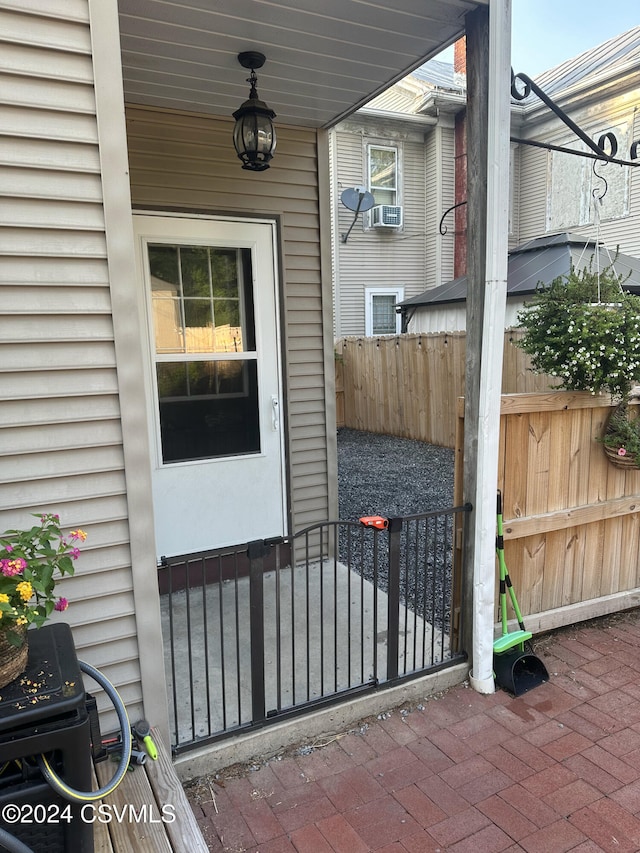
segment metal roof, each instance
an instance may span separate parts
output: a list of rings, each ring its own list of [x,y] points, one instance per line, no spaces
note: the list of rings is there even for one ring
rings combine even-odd
[[[193,0],[118,0],[125,99],[126,103],[228,116],[248,97],[247,71],[237,62],[237,54],[251,49],[266,54],[266,65],[257,72],[259,96],[277,113],[277,123],[327,128],[356,110],[452,43],[464,33],[465,16],[490,0],[321,0]]]
[[[624,283],[624,289],[640,295],[640,258],[608,251],[602,243],[596,256],[596,240],[587,240],[579,235],[565,232],[558,234],[534,239],[520,245],[509,253],[508,263],[507,298],[521,298],[534,293],[540,283],[547,285],[559,276],[568,275],[572,267],[582,269],[598,262],[602,270],[614,260],[614,269],[623,280],[630,276]],[[465,275],[399,303],[401,308],[422,306],[435,309],[447,304],[465,302],[467,290],[467,279]]]
[[[411,76],[415,77],[435,87],[459,91],[463,88],[455,81],[454,64],[433,59],[429,61],[413,71]]]
[[[552,98],[580,83],[587,76],[592,78],[602,75],[608,77],[620,72],[626,66],[637,67],[640,62],[640,26],[637,26],[540,74],[534,77],[536,83]],[[533,93],[524,103],[525,107],[541,102]],[[527,68],[513,70],[527,73]]]
[[[591,80],[602,76],[610,77],[620,73],[628,67],[632,69],[640,66],[640,25],[578,55],[536,76],[535,81],[550,97],[556,98],[562,93],[583,82],[587,77]],[[442,91],[465,92],[464,87],[460,85],[452,63],[432,59],[415,69],[408,77],[425,85],[425,93],[432,89]],[[395,93],[395,102],[389,108],[399,112],[414,112],[417,105],[413,102],[408,107],[406,99],[402,99],[399,93]],[[541,103],[537,96],[532,93],[525,101],[519,102],[525,111],[537,109]],[[387,92],[387,98],[390,103],[394,97],[395,87]],[[527,74],[527,68],[517,69]]]

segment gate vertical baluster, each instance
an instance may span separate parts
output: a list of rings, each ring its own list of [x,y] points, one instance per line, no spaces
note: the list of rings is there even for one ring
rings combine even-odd
[[[319,579],[320,587],[319,591],[320,609],[320,629],[319,633],[320,647],[320,695],[324,696],[324,675],[325,653],[324,645],[325,641],[325,628],[324,623],[325,619],[324,608],[324,587],[325,557],[323,547],[325,532],[325,528],[323,524],[319,531],[319,556],[320,560],[319,565]]]
[[[333,686],[334,692],[338,693],[338,645],[339,641],[338,636],[338,545],[338,524],[332,525],[333,535],[333,603],[334,625],[334,679]]]
[[[364,643],[365,637],[365,618],[364,595],[365,566],[364,551],[364,540],[365,528],[361,526],[359,532],[360,570],[360,661],[361,683],[364,683],[365,677],[365,647]],[[374,657],[377,652],[377,645],[374,643],[373,652],[374,650]]]
[[[306,588],[305,592],[306,600],[306,701],[309,701],[311,697],[311,661],[310,638],[310,578],[309,569],[310,555],[309,532],[305,533],[305,582]]]
[[[190,595],[191,573],[191,562],[186,560],[186,623],[188,640],[187,644],[190,698],[191,734],[191,740],[195,739],[196,734],[195,715],[194,680],[193,661],[193,639],[191,617],[191,599]]]
[[[419,586],[419,556],[421,549],[421,540],[420,535],[421,525],[421,521],[424,521],[425,529],[425,537],[428,523],[428,518],[423,520],[417,519],[408,522],[407,529],[407,561],[409,552],[409,529],[412,528],[414,532],[414,549],[413,572],[413,592],[410,598],[407,585],[407,599],[411,598],[413,602],[413,643],[412,670],[416,671],[418,667],[417,659],[418,653],[417,641],[418,637],[418,608]]]
[[[373,530],[373,615],[372,635],[373,657],[373,680],[376,685],[378,682],[378,650],[377,646],[378,638],[378,576],[379,546],[378,537],[380,532],[379,529],[374,527]]]
[[[172,679],[175,740],[176,744],[180,743],[179,727],[177,693],[176,674],[176,658],[173,605],[173,565],[163,557],[161,559],[161,566],[167,568],[168,582],[169,618],[170,648],[171,646],[171,671]]]
[[[291,582],[290,586],[291,590],[290,602],[291,620],[291,704],[296,705],[296,634],[297,630],[295,602],[295,572],[297,564],[296,559],[296,538],[291,538],[290,562]]]
[[[275,588],[276,636],[276,708],[279,712],[282,708],[282,650],[281,635],[282,629],[281,606],[281,583],[280,546],[276,544],[275,565]]]
[[[264,653],[265,638],[264,633],[264,591],[263,586],[264,558],[269,552],[269,546],[262,540],[255,540],[248,544],[247,553],[250,563],[250,624],[252,719],[254,723],[266,719]]]
[[[388,579],[387,647],[386,678],[387,682],[398,677],[399,637],[400,576],[400,556],[401,536],[403,524],[402,518],[391,518],[388,524],[388,548],[389,556]]]
[[[209,675],[209,652],[208,637],[209,635],[207,617],[207,570],[205,558],[201,558],[202,578],[202,598],[203,620],[203,641],[204,663],[204,673],[206,689],[207,724],[208,730],[208,734],[211,734],[211,691]]]
[[[235,613],[235,632],[236,676],[238,719],[238,725],[242,724],[242,714],[243,710],[242,697],[242,667],[241,662],[242,658],[240,632],[240,611],[239,576],[238,553],[234,553],[234,591]],[[226,703],[223,698],[224,718],[224,727],[226,730],[227,724],[227,718]],[[223,586],[221,579],[220,581],[221,622],[222,624],[222,608],[223,604],[222,600]],[[221,649],[225,648],[222,643]]]

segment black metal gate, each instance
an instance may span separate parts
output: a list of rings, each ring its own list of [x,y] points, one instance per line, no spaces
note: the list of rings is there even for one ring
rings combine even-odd
[[[171,720],[174,749],[179,752],[361,692],[376,689],[457,663],[464,657],[458,646],[461,595],[455,570],[461,550],[466,507],[455,508],[392,519],[373,519],[367,522],[323,522],[285,539],[252,542],[240,550],[203,553],[164,560],[159,569],[167,675],[171,693]]]

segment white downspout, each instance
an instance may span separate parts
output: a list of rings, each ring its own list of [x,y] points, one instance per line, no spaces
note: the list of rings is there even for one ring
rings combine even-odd
[[[497,487],[501,389],[507,282],[509,195],[511,0],[489,0],[489,77],[488,100],[486,280],[480,378],[476,492],[474,501],[476,520],[474,529],[475,545],[472,671],[470,678],[472,686],[481,693],[492,693],[495,689],[493,674],[493,631],[495,607],[495,577],[496,493]]]

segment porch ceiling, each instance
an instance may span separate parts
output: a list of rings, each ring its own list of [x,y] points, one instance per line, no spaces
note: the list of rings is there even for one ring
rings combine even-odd
[[[125,100],[132,103],[228,116],[248,97],[247,71],[236,62],[239,51],[260,50],[268,60],[258,75],[258,93],[277,114],[278,123],[315,127],[329,126],[343,118],[454,41],[464,32],[464,15],[489,0],[295,0],[119,0]]]

